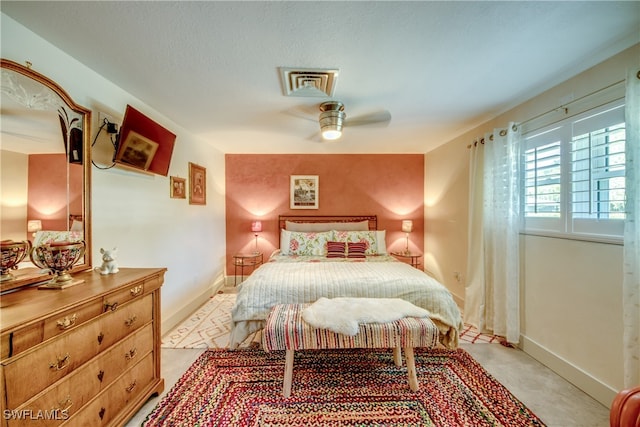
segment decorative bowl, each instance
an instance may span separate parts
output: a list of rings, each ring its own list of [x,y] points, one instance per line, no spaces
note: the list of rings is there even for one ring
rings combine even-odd
[[[55,276],[53,280],[46,284],[46,288],[63,288],[72,285],[72,277],[69,272],[85,253],[86,245],[85,241],[78,241],[76,242],[53,242],[38,246],[32,248],[30,255],[31,261],[40,268],[50,270]]]
[[[8,271],[17,269],[17,265],[22,261],[29,252],[31,245],[30,241],[26,240],[25,241],[17,242],[10,240],[4,240],[0,242],[1,254],[0,281],[1,282],[12,280],[16,278]]]

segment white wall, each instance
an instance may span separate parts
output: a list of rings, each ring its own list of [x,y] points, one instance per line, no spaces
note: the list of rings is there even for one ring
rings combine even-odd
[[[91,109],[93,113],[92,140],[98,129],[98,111],[123,115],[127,103],[178,135],[168,175],[188,177],[188,162],[194,162],[207,168],[207,206],[188,205],[188,199],[170,199],[169,194],[169,176],[149,175],[117,169],[100,170],[92,167],[92,199],[91,204],[93,239],[92,244],[94,266],[100,264],[99,248],[118,247],[119,265],[123,267],[167,267],[162,294],[163,332],[167,330],[194,309],[222,284],[225,252],[224,189],[224,155],[203,141],[198,139],[163,115],[77,61],[2,13],[1,18],[1,57],[20,63],[31,61],[33,69],[49,77],[62,86],[77,103]]]
[[[521,243],[521,333],[523,349],[606,405],[610,405],[615,393],[623,387],[622,362],[622,246],[608,244],[531,236],[522,236]],[[624,79],[627,67],[639,65],[640,59],[640,43],[569,80],[506,112],[490,122],[472,130],[428,153],[425,160],[425,266],[439,273],[440,278],[454,293],[458,299],[464,299],[464,284],[466,280],[468,213],[468,172],[469,151],[466,147],[476,138],[497,127],[503,127],[510,121],[523,122],[560,106],[567,97],[577,99]],[[454,271],[463,271],[462,286],[454,276]]]
[[[522,321],[523,349],[554,370],[559,371],[570,381],[606,405],[610,404],[617,390],[623,389],[622,334],[623,327],[622,310],[623,246],[617,245],[533,236],[522,236],[521,245],[524,259],[522,265],[522,298],[524,302],[521,317]]]
[[[0,194],[2,198],[0,214],[1,221],[0,226],[2,233],[2,239],[9,239],[17,241],[21,241],[28,238],[25,227],[27,216],[28,172],[28,155],[3,150],[0,154]]]

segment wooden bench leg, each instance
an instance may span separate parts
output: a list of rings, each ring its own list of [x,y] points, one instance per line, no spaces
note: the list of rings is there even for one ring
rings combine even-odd
[[[413,347],[405,347],[404,350],[407,363],[407,367],[409,386],[412,391],[417,391],[419,388],[417,377],[417,371],[416,373],[414,354]]]
[[[402,356],[401,349],[400,345],[397,345],[393,350],[394,360],[395,364],[397,367],[401,367],[402,365]]]
[[[290,397],[292,385],[292,377],[294,357],[294,350],[290,349],[287,349],[285,355],[285,369],[283,387],[283,394],[285,398]]]

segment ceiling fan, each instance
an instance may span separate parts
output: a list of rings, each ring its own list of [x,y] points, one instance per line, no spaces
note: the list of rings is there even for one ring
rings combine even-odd
[[[339,101],[332,100],[321,103],[319,107],[320,111],[319,120],[322,138],[325,140],[335,140],[340,138],[342,134],[342,130],[343,126],[356,126],[378,124],[388,124],[391,119],[391,114],[385,110],[355,117],[348,119],[344,110],[344,104]]]

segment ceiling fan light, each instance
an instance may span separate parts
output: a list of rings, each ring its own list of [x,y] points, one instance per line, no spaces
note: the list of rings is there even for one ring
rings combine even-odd
[[[322,138],[326,140],[335,140],[340,138],[342,134],[341,130],[328,129],[322,131]]]
[[[338,102],[328,102],[322,104],[320,108],[321,110],[319,122],[323,139],[328,140],[334,140],[340,138],[342,133],[343,122],[346,116],[343,110],[343,105]]]

